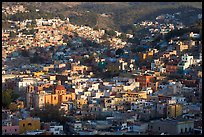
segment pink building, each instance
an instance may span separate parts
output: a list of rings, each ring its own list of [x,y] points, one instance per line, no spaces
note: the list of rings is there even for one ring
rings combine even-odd
[[[19,135],[19,126],[2,126],[2,135]]]

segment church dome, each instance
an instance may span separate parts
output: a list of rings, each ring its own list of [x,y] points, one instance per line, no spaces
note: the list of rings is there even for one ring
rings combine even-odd
[[[62,85],[57,85],[56,88],[56,90],[66,90],[64,86]]]

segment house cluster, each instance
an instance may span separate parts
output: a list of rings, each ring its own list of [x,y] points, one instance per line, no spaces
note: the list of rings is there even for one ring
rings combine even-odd
[[[43,72],[35,72],[31,78],[19,78],[19,76],[13,76],[14,79],[19,79],[16,85],[14,80],[13,86],[17,86],[18,89],[26,92],[25,97],[25,108],[29,109],[42,108],[47,104],[60,105],[60,109],[64,109],[67,114],[75,115],[74,122],[67,122],[68,131],[73,134],[126,134],[126,132],[131,134],[148,134],[148,132],[155,132],[155,134],[162,133],[168,134],[193,133],[195,128],[200,128],[194,126],[197,121],[201,120],[201,98],[201,92],[202,83],[196,84],[196,82],[192,80],[181,80],[183,81],[170,80],[164,84],[162,77],[149,71],[142,71],[133,78],[115,77],[110,81],[106,81],[99,78],[92,78],[82,75],[86,71],[83,67],[77,66],[79,67],[72,67],[71,71],[62,75],[46,74]],[[161,122],[168,123],[174,123],[184,128],[175,129],[174,132],[162,127],[152,128],[154,124]],[[11,77],[7,77],[3,75],[7,85],[12,84]],[[30,134],[33,132],[43,132],[41,131],[32,131],[25,134]],[[179,121],[191,121],[184,124]],[[165,119],[160,121],[152,119]],[[187,124],[188,128],[184,129]],[[197,85],[201,85],[198,89]],[[6,128],[4,131],[8,131]]]
[[[170,15],[172,14],[165,14],[163,15],[157,16],[155,20],[156,21],[143,21],[140,23],[135,24],[135,25],[139,25],[143,27],[148,30],[148,36],[144,38],[141,42],[146,41],[144,42],[148,41],[152,41],[153,39],[154,38],[158,36],[158,35],[162,35],[163,36],[170,32],[171,31],[175,29],[180,29],[185,27],[185,24],[184,26],[180,20],[179,22],[177,18],[174,14]]]
[[[166,31],[173,30],[177,26],[170,22],[175,19],[174,16],[168,14],[157,17],[158,23],[145,21],[140,24],[149,27],[150,34],[147,34],[147,39],[141,41],[139,47],[143,47],[144,51],[132,53],[127,43],[113,37],[108,39],[112,42],[109,46],[101,44],[105,40],[101,38],[105,34],[105,30],[95,30],[86,26],[78,26],[70,24],[68,18],[64,21],[57,19],[35,19],[36,23],[34,27],[29,27],[33,21],[29,20],[21,22],[12,22],[20,26],[19,30],[2,30],[2,92],[6,89],[11,88],[22,97],[11,103],[18,105],[18,110],[14,112],[6,109],[2,109],[2,134],[7,135],[13,134],[18,135],[62,135],[66,134],[71,135],[150,135],[148,134],[161,135],[202,134],[202,41],[198,39],[191,39],[198,36],[193,32],[187,34],[188,39],[184,40],[176,37],[172,38],[169,42],[162,41],[157,44],[160,48],[155,48],[151,43],[152,34],[162,34]],[[47,104],[59,106],[60,111],[64,109],[67,120],[64,125],[54,122],[44,122],[41,118],[31,117],[30,110],[43,109]],[[121,53],[112,47],[115,43],[116,47],[123,45]],[[159,24],[160,19],[165,21],[165,24]],[[15,37],[10,36],[16,33]],[[121,35],[118,31],[116,35]]]
[[[10,110],[3,110],[2,115],[3,116],[2,121],[2,135],[65,135],[65,133],[63,131],[63,125],[58,124],[60,123],[52,122],[42,122],[41,123],[40,118],[34,117],[24,116],[24,113],[28,113],[23,109],[18,113],[11,112]]]
[[[2,13],[4,13],[6,15],[10,15],[11,13],[11,15],[15,14],[19,12],[30,12],[27,10],[26,9],[23,5],[19,4],[18,5],[14,5],[10,7],[11,6],[3,7],[2,8]]]

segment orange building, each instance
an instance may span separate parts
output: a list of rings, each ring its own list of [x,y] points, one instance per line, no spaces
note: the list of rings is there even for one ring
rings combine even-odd
[[[149,86],[149,83],[154,81],[155,79],[155,77],[154,76],[142,75],[143,76],[139,75],[141,76],[136,76],[136,82],[139,82],[140,84],[140,88],[147,87]]]

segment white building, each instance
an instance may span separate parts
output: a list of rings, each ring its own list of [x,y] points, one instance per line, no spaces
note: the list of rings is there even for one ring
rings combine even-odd
[[[63,126],[61,125],[57,125],[59,126],[50,126],[50,127],[49,131],[53,132],[54,135],[59,135],[63,133]]]
[[[143,134],[147,131],[148,127],[148,123],[140,123],[138,124],[133,124],[128,126],[128,131],[131,132],[135,132],[139,134]]]
[[[126,70],[127,66],[128,68],[128,63],[122,60],[119,60],[120,65],[119,66],[119,70]]]
[[[170,101],[169,99],[169,104],[170,104],[173,103],[171,104],[180,103],[185,104],[186,102],[186,98],[184,97],[174,96],[170,98],[172,99]]]
[[[18,91],[22,91],[26,90],[26,88],[27,86],[33,84],[31,85],[35,85],[37,83],[37,79],[33,78],[23,78],[17,83]]]
[[[134,82],[128,85],[124,85],[123,88],[125,91],[130,90],[131,90],[131,91],[137,87],[139,87],[139,82]]]
[[[188,68],[189,66],[193,64],[194,60],[193,56],[189,56],[188,54],[184,54],[182,57],[182,58],[178,65],[179,68],[183,68],[181,69],[184,70]]]

